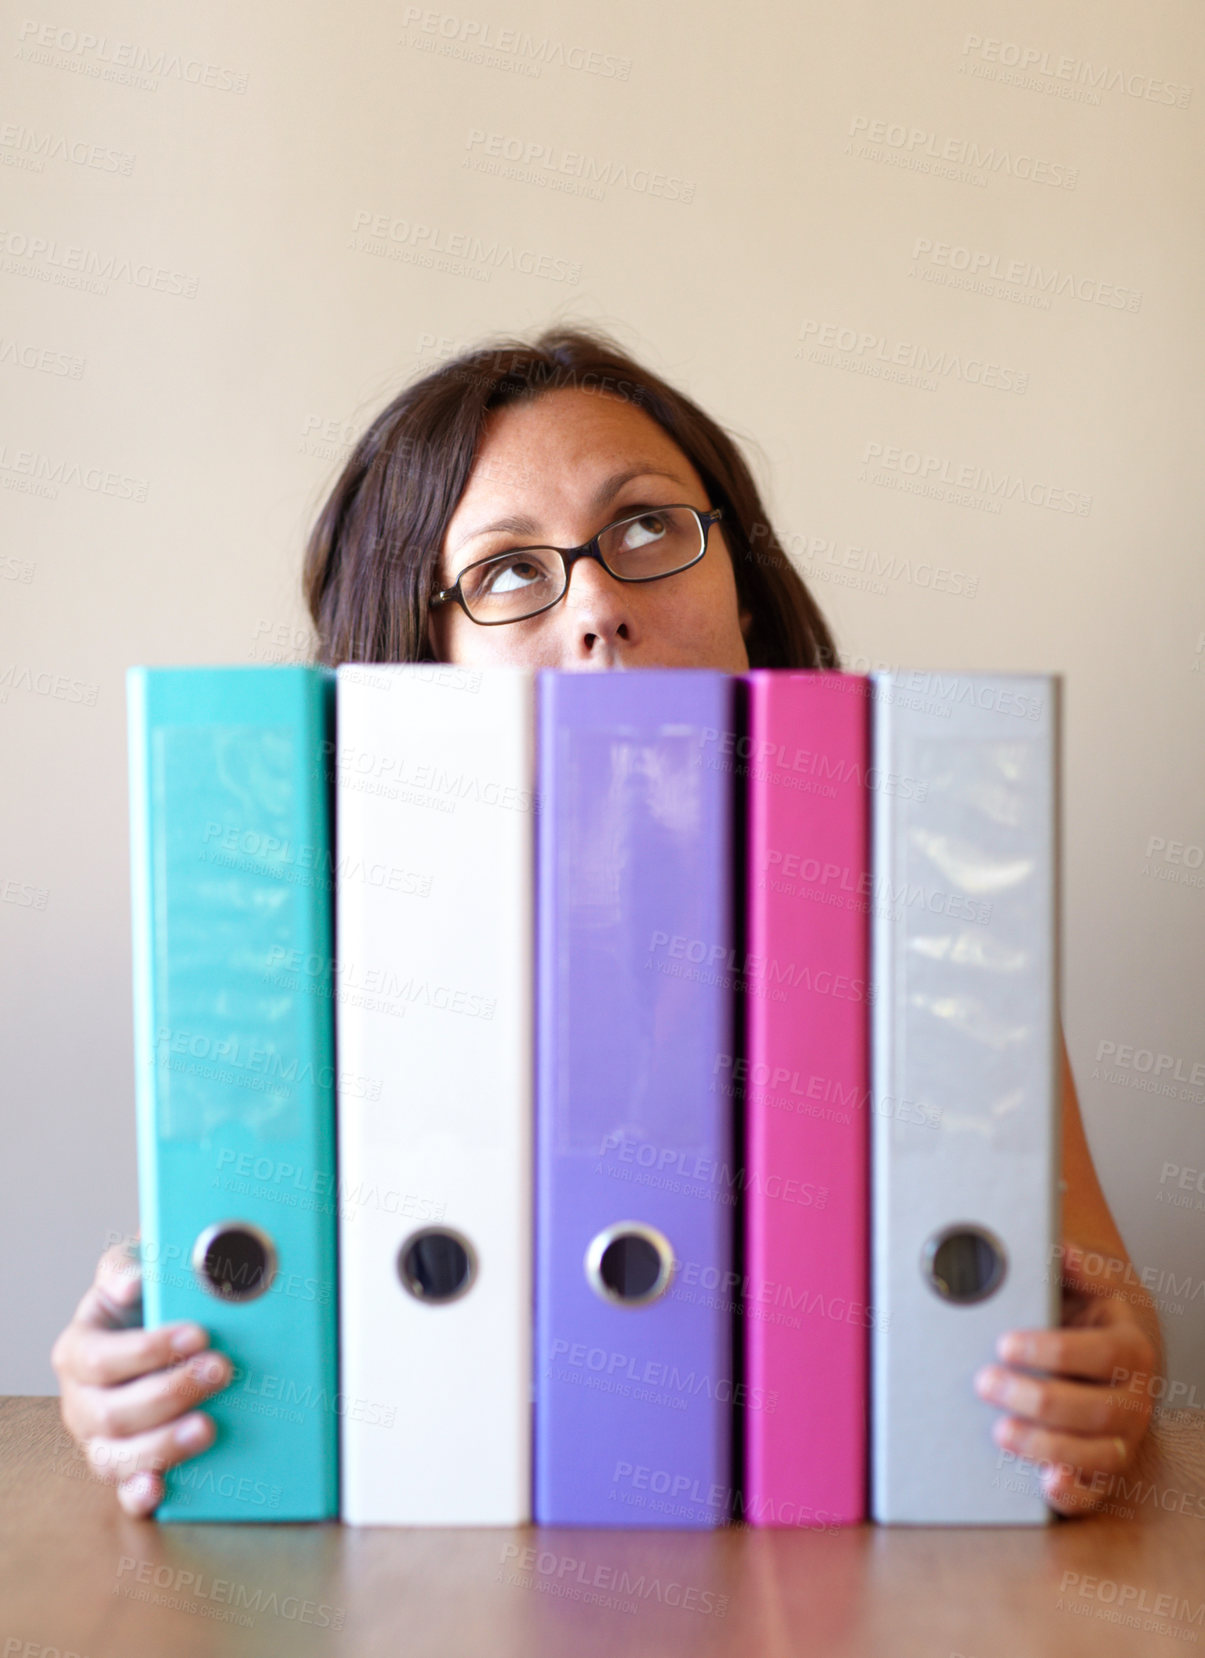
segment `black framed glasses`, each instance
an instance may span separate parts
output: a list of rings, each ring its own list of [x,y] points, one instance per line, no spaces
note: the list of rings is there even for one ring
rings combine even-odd
[[[676,503],[631,514],[608,524],[586,543],[570,548],[531,546],[514,549],[469,564],[451,587],[433,594],[430,607],[457,602],[473,623],[488,626],[517,622],[543,612],[559,602],[567,590],[572,566],[581,558],[595,559],[614,579],[624,582],[653,582],[689,568],[704,557],[709,529],[722,518],[722,508],[705,511]]]

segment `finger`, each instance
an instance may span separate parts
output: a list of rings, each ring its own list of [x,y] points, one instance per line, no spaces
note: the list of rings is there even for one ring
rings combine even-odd
[[[1099,1475],[1086,1484],[1076,1470],[1061,1468],[1056,1470],[1044,1469],[1040,1477],[1042,1494],[1049,1506],[1065,1516],[1083,1515],[1100,1508],[1109,1498],[1112,1479],[1102,1480]]]
[[[204,1352],[185,1362],[115,1387],[82,1389],[73,1415],[82,1424],[83,1436],[117,1439],[130,1437],[171,1422],[230,1383],[233,1371],[228,1357],[216,1352]]]
[[[1014,1417],[995,1422],[992,1436],[996,1443],[1033,1465],[1038,1474],[1043,1496],[1049,1505],[1066,1516],[1081,1514],[1100,1508],[1114,1488],[1115,1481],[1127,1465],[1130,1452],[1124,1442],[1116,1436],[1088,1438],[1041,1430]]]
[[[163,1499],[165,1492],[165,1485],[161,1474],[145,1471],[123,1481],[117,1488],[118,1501],[125,1512],[133,1517],[140,1518],[149,1516]]]
[[[1121,1393],[1098,1384],[1064,1380],[1059,1377],[1038,1377],[991,1365],[977,1372],[973,1382],[978,1396],[1027,1421],[1051,1429],[1089,1435],[1120,1435],[1126,1440],[1140,1438],[1146,1424],[1135,1421],[1135,1414]]]
[[[1010,1331],[1000,1337],[996,1345],[997,1356],[1007,1364],[1098,1381],[1112,1382],[1116,1371],[1119,1379],[1154,1365],[1154,1355],[1149,1341],[1139,1327],[1129,1322],[1121,1322],[1104,1328]]]
[[[1039,1476],[1043,1495],[1048,1504],[1061,1513],[1068,1515],[1082,1514],[1097,1509],[1116,1497],[1119,1487],[1124,1490],[1123,1468],[1110,1471],[1098,1469],[1091,1472],[1065,1463],[1042,1465]],[[1117,1507],[1115,1500],[1110,1506]]]
[[[996,1444],[1033,1463],[1052,1465],[1053,1471],[1069,1471],[1069,1477],[1117,1474],[1127,1466],[1131,1448],[1118,1436],[1085,1436],[1051,1430],[1015,1417],[999,1418],[993,1425],[992,1436]]]
[[[209,1338],[205,1328],[188,1320],[150,1329],[117,1330],[73,1324],[64,1332],[56,1349],[56,1367],[61,1374],[82,1385],[108,1387],[172,1366],[208,1347]]]
[[[216,1437],[216,1428],[211,1418],[201,1412],[193,1412],[173,1424],[127,1438],[96,1437],[87,1441],[83,1449],[93,1473],[105,1483],[119,1485],[144,1471],[158,1474],[207,1448]]]
[[[122,1328],[137,1322],[141,1315],[141,1265],[129,1245],[118,1244],[105,1251],[98,1264],[94,1280],[77,1307],[73,1321],[98,1328]]]

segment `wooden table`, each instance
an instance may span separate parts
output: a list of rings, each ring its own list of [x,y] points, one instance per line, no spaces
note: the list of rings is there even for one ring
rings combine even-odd
[[[1205,1645],[1205,1431],[1168,1420],[1149,1440],[1144,1465],[1109,1513],[1034,1529],[861,1528],[838,1532],[724,1530],[710,1533],[541,1529],[495,1530],[355,1529],[338,1525],[163,1525],[126,1518],[109,1489],[93,1481],[61,1425],[53,1398],[0,1399],[0,1658],[189,1658],[195,1654],[238,1654],[253,1658],[468,1658],[588,1658],[816,1654],[831,1658],[1030,1658],[1171,1653]]]

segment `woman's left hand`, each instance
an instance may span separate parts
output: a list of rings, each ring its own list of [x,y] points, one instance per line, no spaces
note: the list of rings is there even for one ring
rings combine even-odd
[[[1083,1252],[1068,1244],[1063,1253],[1063,1327],[1058,1330],[1014,1331],[1001,1336],[996,1346],[1000,1364],[983,1367],[973,1379],[979,1396],[1009,1412],[993,1425],[995,1443],[1027,1461],[1041,1464],[1042,1491],[1049,1505],[1065,1515],[1094,1510],[1106,1500],[1115,1477],[1128,1466],[1149,1425],[1152,1410],[1151,1381],[1158,1374],[1156,1349],[1126,1300],[1104,1274],[1087,1273]]]

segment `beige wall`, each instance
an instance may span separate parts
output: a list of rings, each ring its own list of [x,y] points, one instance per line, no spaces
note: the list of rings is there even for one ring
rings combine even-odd
[[[1205,1395],[1205,1199],[1164,1168],[1205,1170],[1205,1035],[1200,1009],[1205,892],[1205,603],[1200,528],[1205,61],[1199,8],[1186,0],[997,4],[664,6],[471,0],[454,13],[368,3],[339,7],[62,0],[4,23],[0,238],[3,538],[0,554],[0,715],[7,779],[0,860],[4,1038],[2,1252],[9,1297],[0,1390],[51,1390],[48,1345],[84,1287],[107,1232],[135,1224],[123,674],[128,664],[263,661],[304,655],[308,640],[297,585],[301,539],[349,437],[408,377],[460,343],[565,317],[601,322],[749,439],[776,518],[854,665],[1054,670],[1066,675],[1065,1022],[1093,1147],[1134,1260],[1163,1286],[1172,1375]],[[1156,1066],[1189,1079],[1168,1095],[1141,1090]],[[1108,1043],[1127,1063],[1097,1063]]]

